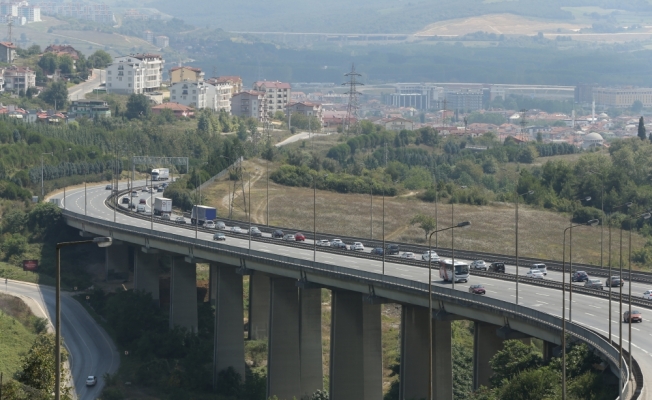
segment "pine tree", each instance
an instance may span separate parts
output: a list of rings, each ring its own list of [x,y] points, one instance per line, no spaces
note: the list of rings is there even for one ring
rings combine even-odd
[[[641,140],[645,140],[647,138],[645,125],[644,122],[644,118],[641,116],[639,120],[638,131],[638,135]]]

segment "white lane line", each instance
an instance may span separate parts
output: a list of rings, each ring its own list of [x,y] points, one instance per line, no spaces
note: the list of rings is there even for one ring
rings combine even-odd
[[[548,305],[549,303],[538,300],[537,301],[537,302]]]
[[[537,293],[535,294],[547,297],[549,297],[551,296],[547,294]]]
[[[585,314],[590,316],[595,317],[595,315],[594,314],[586,313],[585,311]]]
[[[596,306],[589,304],[589,306],[597,309],[602,309],[602,307],[598,306]]]

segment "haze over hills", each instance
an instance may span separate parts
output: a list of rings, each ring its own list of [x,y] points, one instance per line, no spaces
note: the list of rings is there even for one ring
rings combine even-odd
[[[172,0],[152,0],[145,2],[144,6],[156,8],[161,11],[200,26],[211,26],[233,31],[273,31],[296,32],[351,33],[414,33],[433,23],[451,19],[492,14],[509,13],[528,17],[569,22],[575,20],[580,16],[595,13],[594,19],[602,19],[627,17],[629,23],[641,23],[652,16],[652,4],[646,0],[550,0],[546,1],[534,0],[445,0],[441,1],[423,0],[402,1],[390,0],[361,0],[354,2],[342,0],[330,0],[326,2],[315,0],[296,1],[292,0],[247,0],[236,2],[205,0],[191,0],[184,2],[184,7],[179,7],[179,2]]]

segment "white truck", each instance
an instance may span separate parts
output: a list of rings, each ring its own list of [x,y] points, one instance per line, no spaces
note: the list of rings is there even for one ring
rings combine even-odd
[[[166,215],[164,214],[170,215],[172,211],[172,200],[167,198],[158,197],[153,200],[155,200],[154,207],[154,215],[162,215],[160,216]]]
[[[168,180],[169,178],[169,169],[167,168],[159,168],[157,169],[152,169],[151,173],[151,177],[152,181]]]

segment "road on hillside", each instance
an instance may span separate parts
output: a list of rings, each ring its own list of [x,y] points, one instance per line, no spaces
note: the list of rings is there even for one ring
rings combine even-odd
[[[61,326],[65,346],[69,354],[69,361],[77,398],[81,400],[93,400],[99,397],[104,385],[102,376],[106,373],[115,373],[119,367],[120,359],[118,352],[110,337],[104,330],[76,300],[72,298],[70,294],[62,292],[61,310],[62,322]],[[46,316],[54,325],[55,303],[55,289],[51,287],[9,280],[6,284],[2,279],[0,286],[0,292],[20,297],[26,302],[37,316],[41,317]],[[97,385],[93,387],[86,387],[85,382],[87,375],[95,375],[99,378]]]
[[[80,99],[84,99],[86,94],[91,92],[101,84],[100,79],[100,69],[93,69],[93,75],[86,81],[72,87],[68,91],[68,100],[71,101]]]
[[[281,147],[288,144],[296,142],[300,140],[306,140],[311,138],[311,133],[309,132],[301,132],[287,138],[281,142],[275,144],[275,147]],[[329,134],[327,133],[314,133],[313,131],[312,135],[313,139],[316,136],[325,136]]]

